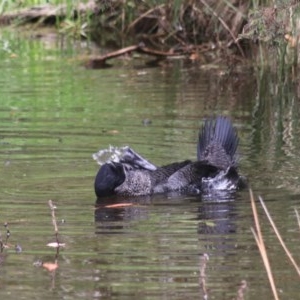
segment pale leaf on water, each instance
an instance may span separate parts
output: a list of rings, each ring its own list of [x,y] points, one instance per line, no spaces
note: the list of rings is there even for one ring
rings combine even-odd
[[[61,247],[65,247],[65,243],[61,243],[53,242],[52,243],[48,243],[47,246],[50,247],[56,248]]]

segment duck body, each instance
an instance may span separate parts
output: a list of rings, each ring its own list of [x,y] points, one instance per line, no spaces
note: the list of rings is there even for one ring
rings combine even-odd
[[[136,165],[133,169],[132,165],[127,161],[105,163],[100,169],[95,179],[95,192],[98,197],[109,196],[115,194],[125,196],[137,196],[148,195],[159,192],[158,187],[163,184],[167,183],[169,177],[185,166],[191,163],[191,162],[187,160],[180,163],[174,163],[162,167],[158,167],[154,170]],[[134,151],[130,148],[127,148],[132,152]]]
[[[117,161],[108,161],[101,166],[96,176],[94,185],[97,198],[113,195],[130,196],[135,196],[150,195],[154,193],[162,193],[176,191],[185,192],[192,191],[198,193],[204,193],[216,189],[229,190],[236,189],[242,186],[244,181],[238,174],[236,153],[238,145],[238,136],[230,120],[225,117],[220,116],[213,119],[209,119],[205,121],[204,125],[200,131],[197,146],[197,161],[193,161],[187,160],[158,167],[154,165],[135,152],[130,147],[125,147],[121,158]]]

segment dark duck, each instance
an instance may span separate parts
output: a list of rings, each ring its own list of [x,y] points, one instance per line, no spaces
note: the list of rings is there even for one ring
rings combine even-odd
[[[180,192],[188,192],[200,194],[216,190],[235,190],[245,186],[245,179],[238,174],[237,158],[236,154],[239,140],[236,131],[229,118],[221,116],[206,120],[199,134],[197,149],[197,161],[193,161],[187,160],[158,167],[152,164],[134,151],[129,147],[123,147],[118,155],[102,164],[96,176],[94,185],[96,196],[99,198],[112,195],[133,196],[152,195],[151,194],[177,191]]]

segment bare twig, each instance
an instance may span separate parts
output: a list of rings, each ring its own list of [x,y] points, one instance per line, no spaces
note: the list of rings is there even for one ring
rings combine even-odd
[[[58,228],[56,220],[55,213],[56,206],[54,206],[52,200],[49,200],[48,205],[49,203],[50,210],[51,208],[52,221],[55,231],[55,233],[58,233]]]
[[[209,259],[209,258],[208,254],[204,253],[204,254],[200,256],[199,273],[200,271],[199,278],[199,283],[201,290],[202,288],[203,295],[203,299],[207,299],[208,298],[208,294],[206,286],[206,274],[205,272],[207,263]]]
[[[54,205],[53,204],[52,200],[49,200],[48,203],[51,210],[52,221],[54,228],[56,239],[56,241],[58,246],[58,248],[60,244],[58,238],[58,228],[56,220],[55,213],[56,206]]]
[[[244,300],[245,291],[247,290],[247,282],[246,280],[242,280],[240,283],[239,288],[237,293],[237,297],[236,300]]]

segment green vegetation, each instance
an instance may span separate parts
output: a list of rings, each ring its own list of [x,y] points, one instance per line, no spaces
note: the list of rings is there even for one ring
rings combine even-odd
[[[62,0],[44,0],[14,1],[0,0],[0,12],[2,12],[0,23],[5,24],[18,24],[31,23],[49,25],[55,25],[61,33],[77,38],[90,38],[103,46],[113,46],[119,48],[142,42],[146,45],[155,49],[176,51],[180,54],[185,54],[194,59],[206,62],[208,55],[210,60],[214,60],[220,57],[227,59],[236,56],[241,57],[253,57],[262,65],[272,65],[285,74],[286,69],[294,71],[298,64],[298,41],[300,4],[295,0],[286,1],[254,0],[250,1],[214,0],[169,0],[165,1],[159,0],[140,1],[134,0],[127,1],[91,0],[80,1]]]

